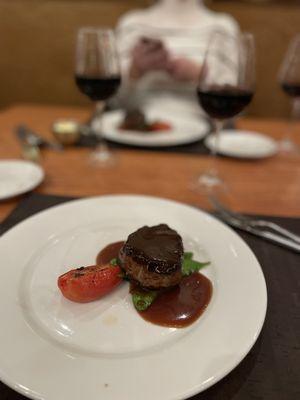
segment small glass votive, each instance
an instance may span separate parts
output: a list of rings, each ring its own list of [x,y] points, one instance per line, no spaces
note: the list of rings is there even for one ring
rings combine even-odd
[[[52,126],[52,131],[54,136],[58,142],[65,146],[72,145],[76,144],[79,141],[80,137],[80,124],[77,122],[73,120],[69,119],[61,119],[56,121],[55,121]]]

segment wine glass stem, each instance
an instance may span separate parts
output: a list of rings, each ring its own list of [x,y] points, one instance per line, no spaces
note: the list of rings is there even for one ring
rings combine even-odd
[[[105,102],[101,101],[97,101],[95,104],[94,110],[90,121],[91,128],[93,129],[93,124],[96,120],[99,127],[98,132],[99,132],[98,135],[99,141],[102,142],[102,117],[103,111],[105,107]]]
[[[109,147],[103,137],[103,131],[102,129],[103,121],[102,117],[105,104],[104,102],[96,102],[94,111],[91,123],[91,131],[93,134],[93,122],[97,120],[97,136],[94,132],[97,138],[96,146],[94,150],[90,156],[90,160],[97,165],[104,167],[107,166],[112,166],[115,162],[114,157],[109,148]]]
[[[288,143],[293,143],[293,135],[295,124],[298,118],[299,118],[300,108],[300,99],[298,98],[292,98],[291,105],[291,111],[289,124],[285,137],[285,141],[290,142]]]
[[[215,146],[213,146],[211,151],[212,159],[210,169],[210,174],[214,176],[218,176],[217,161],[217,155],[219,147],[220,139],[220,133],[223,127],[223,121],[218,120],[214,120],[214,124],[215,128],[214,133],[215,142]]]

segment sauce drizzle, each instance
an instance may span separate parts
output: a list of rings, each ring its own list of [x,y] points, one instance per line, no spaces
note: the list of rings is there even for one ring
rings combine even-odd
[[[183,277],[178,286],[162,290],[154,301],[146,311],[137,311],[143,319],[157,325],[168,327],[182,328],[190,325],[198,319],[207,307],[211,299],[213,290],[211,281],[201,273],[196,272],[188,276]],[[97,265],[103,265],[108,264],[113,258],[118,258],[120,249],[121,249],[125,241],[121,241],[110,244],[102,249],[97,256],[96,261]],[[134,283],[131,283],[130,291],[133,295],[134,291],[139,292],[148,290],[142,288]]]
[[[194,273],[183,278],[177,286],[167,289],[161,292],[147,310],[143,311],[138,311],[141,317],[148,321],[161,326],[181,328],[189,325],[196,321],[205,310],[209,303],[212,295],[212,285],[210,280],[202,274],[198,273]],[[140,291],[138,288],[132,288],[131,293],[134,293],[135,290]]]
[[[96,258],[96,264],[101,266],[109,263],[112,259],[117,258],[118,258],[120,249],[121,249],[124,243],[124,241],[118,241],[120,242],[115,242],[108,245],[101,250],[98,254]]]

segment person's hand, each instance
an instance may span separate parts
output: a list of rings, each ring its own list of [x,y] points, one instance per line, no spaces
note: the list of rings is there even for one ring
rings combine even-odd
[[[169,62],[168,73],[176,80],[183,81],[187,81],[198,82],[198,81],[200,77],[201,70],[201,66],[195,62],[187,59],[185,58],[175,58]]]
[[[134,79],[138,79],[148,72],[155,70],[163,70],[167,71],[169,67],[170,59],[169,53],[161,41],[154,39],[142,38],[135,46],[132,51],[132,58],[130,70],[130,77]]]

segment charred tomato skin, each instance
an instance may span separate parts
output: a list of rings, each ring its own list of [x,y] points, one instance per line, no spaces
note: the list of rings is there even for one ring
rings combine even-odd
[[[64,297],[72,301],[82,303],[94,301],[106,295],[122,282],[121,271],[120,267],[111,265],[101,266],[94,265],[70,270],[59,277],[57,282],[58,286]]]

